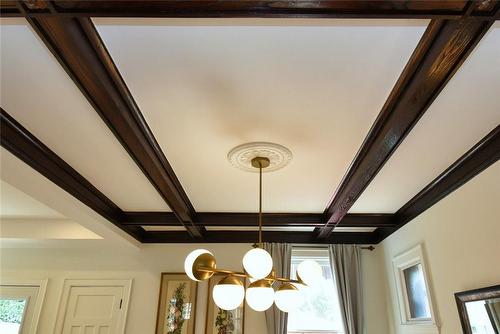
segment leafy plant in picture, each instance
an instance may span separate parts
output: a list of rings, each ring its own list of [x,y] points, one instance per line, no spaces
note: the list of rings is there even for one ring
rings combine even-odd
[[[218,312],[215,323],[217,331],[217,334],[233,334],[235,333],[234,316],[232,311],[228,311],[217,308]]]
[[[175,290],[172,296],[169,301],[167,317],[167,334],[181,334],[185,318],[183,315],[184,299],[185,299],[184,292],[186,287],[186,283],[181,283]]]

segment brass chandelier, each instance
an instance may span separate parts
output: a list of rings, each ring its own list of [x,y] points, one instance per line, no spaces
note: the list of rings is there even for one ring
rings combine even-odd
[[[245,254],[242,261],[244,272],[239,272],[217,268],[215,256],[207,250],[203,249],[194,250],[186,257],[184,266],[186,274],[194,281],[205,281],[217,273],[226,275],[214,286],[212,294],[215,304],[222,310],[233,310],[240,306],[244,299],[251,308],[256,311],[265,311],[274,303],[282,312],[288,312],[297,306],[300,297],[298,287],[314,284],[322,277],[321,267],[315,261],[307,260],[301,262],[297,268],[297,281],[286,278],[277,277],[273,268],[273,262],[270,254],[263,249],[262,240],[262,173],[264,169],[270,166],[270,159],[263,156],[255,156],[251,161],[251,166],[259,170],[259,212],[258,217],[259,224],[258,243]],[[241,279],[248,278],[250,283],[246,290]],[[280,284],[275,293],[272,284]]]

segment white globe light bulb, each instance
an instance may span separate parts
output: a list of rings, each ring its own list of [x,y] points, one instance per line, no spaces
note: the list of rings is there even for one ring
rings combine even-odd
[[[286,284],[281,285],[279,289],[275,292],[275,304],[281,311],[285,312],[289,312],[295,309],[298,305],[300,301],[300,295],[299,291],[293,284],[289,283],[284,283]]]
[[[227,277],[222,279],[218,284],[214,286],[212,294],[215,303],[220,309],[229,311],[235,309],[239,307],[243,301],[245,294],[244,288],[241,282],[236,278],[232,276]]]
[[[267,277],[271,273],[273,265],[272,259],[269,253],[263,249],[259,248],[254,248],[246,253],[243,259],[243,266],[246,271],[252,278],[257,279],[261,279]]]
[[[211,255],[213,254],[208,251],[209,250],[201,249],[197,249],[188,254],[188,255],[185,260],[184,267],[185,272],[189,278],[195,281],[202,281],[198,279],[194,276],[193,270],[193,265],[196,259],[201,255],[207,253]]]
[[[310,285],[314,285],[319,282],[323,279],[321,266],[314,260],[305,260],[298,265],[297,270],[297,275],[305,284]]]
[[[247,288],[246,293],[246,302],[253,310],[258,311],[264,311],[271,307],[274,301],[274,291],[269,282],[265,280],[260,280],[253,283]]]

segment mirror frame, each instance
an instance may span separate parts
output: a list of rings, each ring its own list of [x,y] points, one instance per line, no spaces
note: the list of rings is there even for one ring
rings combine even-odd
[[[462,328],[464,334],[472,334],[470,323],[465,304],[468,302],[482,300],[487,299],[500,298],[500,285],[491,286],[483,288],[455,293],[455,298],[457,306]]]

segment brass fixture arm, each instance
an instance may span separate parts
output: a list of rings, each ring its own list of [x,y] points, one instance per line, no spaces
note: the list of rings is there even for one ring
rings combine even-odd
[[[244,272],[238,272],[229,270],[221,269],[214,269],[205,267],[201,267],[196,270],[203,272],[215,274],[216,273],[231,275],[239,277],[251,278],[251,276]],[[293,283],[305,285],[305,283],[301,281],[297,280],[287,279],[289,278],[269,277],[265,277],[267,278],[263,278],[263,280],[273,281],[271,282],[277,281],[287,283]]]

